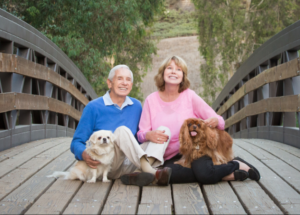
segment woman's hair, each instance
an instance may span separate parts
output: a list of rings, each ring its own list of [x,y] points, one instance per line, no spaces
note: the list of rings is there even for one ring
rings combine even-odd
[[[188,80],[187,73],[187,66],[185,61],[180,57],[176,56],[171,56],[173,57],[169,57],[164,60],[159,68],[158,73],[154,78],[155,82],[156,85],[159,91],[164,91],[165,89],[164,72],[167,66],[169,66],[172,60],[174,61],[176,65],[182,69],[183,73],[183,78],[181,83],[180,84],[178,92],[180,93],[187,89],[190,85],[190,81]]]

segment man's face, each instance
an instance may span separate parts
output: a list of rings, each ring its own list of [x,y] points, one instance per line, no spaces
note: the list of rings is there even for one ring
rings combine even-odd
[[[116,97],[126,97],[130,92],[132,88],[133,83],[132,82],[131,75],[130,71],[125,68],[119,68],[115,73],[115,75],[112,81],[111,82],[108,78],[107,81],[107,83],[110,90],[111,96]]]

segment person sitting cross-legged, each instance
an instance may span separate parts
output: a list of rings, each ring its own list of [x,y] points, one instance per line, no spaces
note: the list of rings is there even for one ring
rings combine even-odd
[[[153,183],[160,185],[168,185],[171,173],[171,169],[168,167],[157,170],[151,166],[163,164],[163,156],[168,145],[171,134],[168,128],[163,127],[157,128],[165,133],[164,144],[150,144],[148,143],[139,145],[135,137],[137,132],[142,109],[141,102],[128,96],[132,88],[133,82],[133,74],[127,65],[118,65],[111,69],[107,81],[109,90],[105,95],[94,100],[88,103],[84,109],[80,120],[72,140],[71,146],[71,150],[74,154],[77,160],[84,160],[90,168],[96,168],[100,163],[92,159],[86,152],[86,142],[95,131],[102,130],[111,130],[116,137],[115,146],[115,155],[110,173],[108,174],[108,178],[113,179],[117,179],[124,175],[121,180],[126,182],[126,184],[131,184],[140,186],[144,186]],[[134,172],[137,169],[141,170],[136,172],[129,177],[126,174]]]

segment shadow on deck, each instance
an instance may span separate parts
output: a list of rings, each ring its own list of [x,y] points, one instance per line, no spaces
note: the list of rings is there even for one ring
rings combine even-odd
[[[219,183],[214,185],[200,185],[196,183],[188,184],[175,184],[165,187],[149,186],[141,188],[134,186],[125,186],[118,180],[108,183],[98,182],[94,184],[83,183],[79,181],[69,181],[44,177],[55,171],[68,170],[75,162],[74,156],[69,149],[71,138],[54,138],[35,141],[9,149],[0,153],[0,214],[7,214],[131,214],[284,214],[297,214],[300,210],[300,149],[276,142],[257,139],[234,139],[234,149],[235,155],[244,158],[258,168],[262,177],[259,182],[248,180],[241,182],[236,181]]]

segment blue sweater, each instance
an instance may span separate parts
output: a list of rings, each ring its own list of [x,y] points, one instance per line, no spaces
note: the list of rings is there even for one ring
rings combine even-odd
[[[75,132],[71,145],[71,150],[77,160],[82,160],[82,153],[86,148],[86,142],[94,131],[103,130],[111,130],[113,133],[119,126],[126,126],[132,131],[133,135],[136,135],[141,114],[142,108],[140,101],[136,99],[130,97],[134,105],[129,105],[125,107],[121,110],[117,108],[113,105],[105,106],[103,99],[103,97],[100,97],[88,103],[84,109],[80,120]]]

